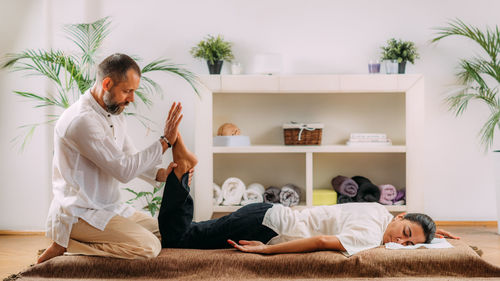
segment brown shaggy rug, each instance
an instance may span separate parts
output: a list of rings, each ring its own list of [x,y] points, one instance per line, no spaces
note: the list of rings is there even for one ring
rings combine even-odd
[[[485,261],[472,249],[461,241],[448,240],[455,248],[446,249],[388,250],[382,247],[361,252],[349,258],[338,252],[328,251],[294,254],[266,255],[243,253],[233,249],[210,250],[164,249],[157,258],[142,260],[125,260],[109,258],[82,256],[60,256],[38,265],[30,267],[20,274],[22,281],[41,280],[97,279],[101,280],[162,280],[166,279],[185,280],[259,280],[304,279],[327,280],[337,278],[358,278],[363,281],[367,278],[408,277],[418,277],[435,280],[469,280],[465,277],[500,277],[500,268]]]

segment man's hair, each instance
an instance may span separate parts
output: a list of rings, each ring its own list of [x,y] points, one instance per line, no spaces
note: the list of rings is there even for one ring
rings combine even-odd
[[[126,74],[129,69],[133,69],[141,77],[141,71],[139,67],[135,61],[129,56],[124,54],[116,53],[111,55],[106,58],[98,65],[97,74],[97,80],[101,81],[107,77],[110,77],[116,84],[126,79]]]
[[[434,237],[436,231],[436,227],[435,223],[432,218],[425,214],[419,213],[408,213],[402,218],[413,222],[414,222],[420,225],[423,229],[425,237],[426,238],[425,243],[430,243]]]

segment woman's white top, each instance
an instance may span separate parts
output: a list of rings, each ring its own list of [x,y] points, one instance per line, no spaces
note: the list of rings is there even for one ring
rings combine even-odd
[[[162,144],[158,141],[138,153],[127,133],[127,128],[124,115],[113,115],[104,110],[97,102],[88,90],[80,99],[63,112],[55,126],[54,139],[53,174],[52,178],[54,195],[48,214],[46,235],[61,246],[67,247],[70,237],[72,226],[80,218],[100,230],[104,230],[111,217],[118,215],[129,218],[136,210],[120,200],[119,182],[126,183],[138,176],[149,182],[154,183],[158,169],[156,165],[161,164],[162,156]]]
[[[328,206],[319,206],[298,210],[294,210],[279,204],[276,204],[266,212],[262,223],[279,234],[268,242],[268,244],[276,244],[298,239],[322,235],[332,235],[337,236],[349,256],[360,251],[376,247],[382,244],[383,235],[388,225],[393,218],[384,206],[378,203],[347,203]]]

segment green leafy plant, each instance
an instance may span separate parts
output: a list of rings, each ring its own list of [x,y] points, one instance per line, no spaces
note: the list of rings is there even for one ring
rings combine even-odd
[[[72,24],[64,26],[64,30],[68,37],[76,46],[79,52],[75,54],[71,54],[58,50],[27,49],[19,53],[7,54],[1,64],[1,68],[24,72],[28,74],[42,76],[52,81],[56,91],[40,94],[24,91],[13,91],[17,95],[36,103],[35,108],[51,107],[61,109],[66,109],[73,103],[94,84],[96,77],[96,61],[99,49],[105,39],[109,35],[111,22],[108,16],[92,23]],[[142,73],[141,84],[135,93],[146,107],[150,108],[152,104],[150,96],[161,92],[160,85],[146,75],[152,72],[164,72],[176,75],[188,82],[197,94],[198,93],[196,76],[191,72],[164,58],[159,58],[147,64],[141,69]],[[21,145],[21,152],[32,137],[37,127],[41,125],[57,122],[59,115],[50,113],[46,121],[19,127],[28,132],[13,139],[15,143],[24,135]],[[136,112],[128,111],[124,114],[136,117],[144,126],[149,128],[150,120]],[[139,62],[141,58],[135,57]],[[133,103],[135,109],[137,104]]]
[[[387,41],[387,46],[381,47],[382,53],[381,60],[397,60],[399,63],[408,61],[414,64],[414,61],[419,58],[419,55],[416,48],[414,43],[409,41],[402,41],[401,39],[397,40],[393,38]]]
[[[469,59],[461,59],[459,65],[459,70],[456,75],[459,79],[462,86],[459,91],[447,97],[446,101],[449,106],[450,111],[454,111],[457,116],[463,113],[471,100],[476,100],[484,103],[490,108],[490,114],[489,118],[480,130],[481,142],[486,151],[492,146],[494,138],[495,129],[500,129],[500,97],[497,96],[500,82],[500,61],[498,56],[500,51],[500,32],[498,26],[493,29],[488,28],[483,32],[479,28],[469,25],[458,19],[448,22],[448,26],[436,28],[437,32],[437,36],[431,42],[437,42],[447,37],[454,36],[464,37],[476,43],[484,52],[484,54],[478,54]]]
[[[209,34],[206,38],[198,43],[197,46],[193,47],[190,52],[194,57],[206,60],[211,64],[213,64],[217,61],[232,61],[234,58],[231,48],[232,47],[232,43],[225,41],[221,35],[215,37]]]
[[[161,204],[162,200],[161,191],[164,187],[165,183],[159,183],[155,186],[153,186],[153,192],[137,192],[128,187],[123,189],[126,190],[135,195],[137,197],[129,199],[125,202],[131,205],[134,201],[141,200],[146,205],[142,208],[149,211],[154,218],[156,211],[159,211]]]

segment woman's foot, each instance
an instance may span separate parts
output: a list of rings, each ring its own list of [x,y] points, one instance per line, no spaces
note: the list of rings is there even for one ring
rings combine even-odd
[[[196,166],[198,161],[195,155],[190,151],[188,149],[185,145],[181,136],[179,133],[176,141],[172,148],[173,160],[178,166],[173,170],[180,182],[182,180],[182,176]]]
[[[66,252],[66,248],[65,248],[54,242],[40,255],[40,256],[37,261],[37,264],[39,264],[54,257],[62,255]]]

